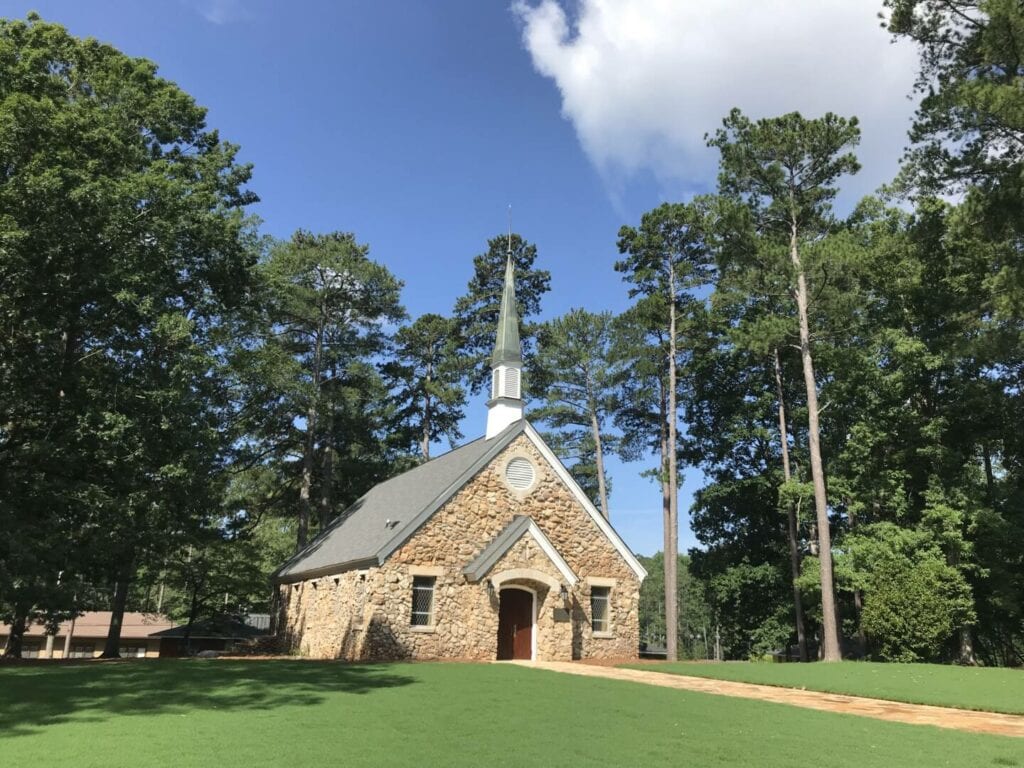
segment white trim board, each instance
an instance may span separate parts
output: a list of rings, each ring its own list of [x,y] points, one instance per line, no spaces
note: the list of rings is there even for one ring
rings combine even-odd
[[[530,534],[559,572],[568,583],[569,586],[573,586],[577,583],[578,578],[548,538],[531,518],[526,532]]]

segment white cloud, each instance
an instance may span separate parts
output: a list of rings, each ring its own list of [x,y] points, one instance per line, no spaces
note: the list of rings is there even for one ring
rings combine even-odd
[[[563,115],[572,122],[585,153],[613,186],[647,170],[674,193],[687,193],[714,185],[718,153],[705,147],[705,134],[715,130],[732,106],[740,107],[749,117],[766,117],[796,110],[810,118],[828,111],[860,117],[863,137],[858,153],[864,167],[856,182],[846,184],[862,195],[892,178],[903,147],[913,105],[909,99],[918,57],[912,44],[892,44],[877,16],[882,0],[570,0],[572,15],[557,0],[541,0],[538,5],[517,0],[512,8],[523,24],[523,41],[537,72],[553,80],[561,93]]]

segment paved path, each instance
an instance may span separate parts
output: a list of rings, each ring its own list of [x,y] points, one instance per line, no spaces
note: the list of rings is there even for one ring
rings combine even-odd
[[[1020,737],[1024,738],[1024,716],[1001,714],[889,701],[845,695],[694,677],[643,670],[625,669],[571,662],[515,662],[531,667],[570,674],[643,683],[690,691],[754,699],[831,712],[856,715],[897,722],[921,725],[929,725],[971,732]]]

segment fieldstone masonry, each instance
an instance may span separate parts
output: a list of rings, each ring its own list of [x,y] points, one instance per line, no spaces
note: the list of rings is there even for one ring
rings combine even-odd
[[[526,434],[521,434],[458,492],[379,567],[354,570],[278,586],[280,633],[286,647],[305,656],[354,660],[445,659],[493,660],[496,656],[500,591],[487,589],[490,578],[512,569],[533,569],[564,585],[566,580],[529,533],[524,534],[477,583],[469,581],[462,570],[520,514],[531,517],[579,579],[563,601],[558,589],[533,578],[501,582],[500,587],[522,586],[536,593],[537,620],[534,628],[537,660],[554,661],[587,658],[631,658],[637,655],[639,579],[570,491],[554,472]],[[433,627],[411,626],[412,579],[418,575],[436,578]],[[594,584],[611,587],[610,632],[596,638],[590,627],[590,588]],[[515,455],[529,458],[537,471],[536,481],[527,491],[516,491],[506,484],[503,468]]]

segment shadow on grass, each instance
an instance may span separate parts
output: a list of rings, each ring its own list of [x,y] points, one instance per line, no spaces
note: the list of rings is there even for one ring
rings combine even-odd
[[[98,722],[121,716],[232,710],[266,710],[284,706],[320,704],[329,695],[366,695],[378,689],[415,684],[415,678],[394,673],[390,665],[347,665],[339,663],[292,660],[241,661],[167,659],[72,664],[46,663],[0,667],[0,738],[31,734],[51,725],[64,722]]]

